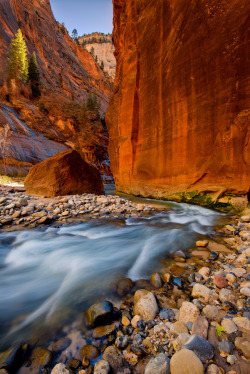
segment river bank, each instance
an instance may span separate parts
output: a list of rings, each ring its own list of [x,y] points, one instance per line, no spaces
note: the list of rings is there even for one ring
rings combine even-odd
[[[10,243],[10,252],[7,263],[27,261],[30,257],[18,257],[23,250],[32,247],[36,249],[34,256],[37,262],[50,267],[48,275],[53,270],[52,265],[61,270],[64,265],[60,259],[64,256],[69,264],[74,259],[70,274],[64,279],[78,279],[93,268],[89,261],[84,268],[79,265],[92,255],[98,269],[88,283],[82,280],[88,295],[99,292],[94,303],[81,304],[82,311],[77,313],[73,323],[63,322],[57,333],[49,326],[43,327],[47,342],[39,337],[42,333],[41,328],[30,345],[22,344],[0,356],[1,374],[16,372],[21,374],[42,372],[87,374],[124,373],[168,373],[171,366],[171,374],[186,373],[247,373],[249,369],[249,284],[250,219],[248,215],[231,217],[224,216],[221,222],[219,213],[202,208],[175,204],[178,208],[163,212],[144,203],[141,207],[117,196],[96,197],[94,204],[89,196],[71,200],[77,209],[93,207],[90,213],[95,222],[102,222],[107,215],[107,207],[111,207],[109,216],[119,220],[122,216],[126,224],[117,223],[112,227],[99,223],[89,227],[89,222],[57,228],[60,224],[71,223],[72,216],[63,215],[64,210],[71,210],[70,198],[61,198],[54,202],[31,200],[21,192],[13,194],[12,202],[7,199],[2,202],[6,213],[6,206],[17,203],[16,207],[9,207],[7,214],[32,207],[29,215],[13,218],[11,231],[3,241],[15,242],[15,247]],[[51,261],[44,262],[39,253],[61,241],[68,238],[64,245],[70,250],[54,257],[47,251],[44,256]],[[61,209],[53,227],[40,230],[44,225],[39,219],[49,216],[55,209]],[[18,219],[27,218],[27,222],[22,221],[21,225],[28,223],[27,227],[38,226],[10,239]],[[74,258],[76,239],[84,251],[84,241],[78,237],[90,239],[85,245],[90,250],[81,258]],[[68,290],[64,295],[72,305],[72,294],[79,298],[78,285],[64,283]],[[63,314],[67,315],[68,307],[64,302],[55,313],[63,321]],[[120,263],[124,264],[116,270],[123,278],[114,275],[111,279],[107,275]],[[29,314],[20,321],[23,328],[27,329],[30,322]],[[40,278],[37,266],[34,261],[30,267],[33,271],[32,276]],[[52,309],[58,305],[57,291],[50,302]],[[114,252],[102,252],[115,240]],[[39,292],[39,284],[33,280],[32,288]],[[20,199],[27,199],[27,205],[19,207]],[[32,215],[40,212],[47,213],[39,218]],[[155,262],[154,252],[158,252],[157,257],[161,261]],[[22,271],[29,272],[26,262]],[[103,254],[99,260],[98,247]],[[86,319],[85,310],[90,307],[89,312]],[[160,250],[159,243],[166,247]],[[146,241],[141,244],[142,236]],[[139,250],[138,255],[131,256]],[[96,281],[97,288],[92,287]],[[106,284],[100,291],[102,283]],[[15,325],[20,324],[16,318]],[[19,287],[23,291],[24,284]],[[43,305],[48,305],[48,299]]]

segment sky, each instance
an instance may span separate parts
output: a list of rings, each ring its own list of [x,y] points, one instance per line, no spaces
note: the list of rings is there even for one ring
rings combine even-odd
[[[52,9],[56,20],[61,23],[64,22],[66,27],[71,35],[73,29],[77,29],[79,37],[84,34],[88,34],[94,32],[112,33],[113,8],[112,4],[112,0],[50,0]]]

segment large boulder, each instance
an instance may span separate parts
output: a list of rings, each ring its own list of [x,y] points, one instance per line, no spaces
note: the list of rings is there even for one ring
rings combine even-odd
[[[69,151],[59,153],[32,167],[27,176],[24,182],[27,193],[33,195],[45,195],[53,197],[58,196],[87,193],[104,194],[104,190],[103,185],[99,171],[93,166],[85,162],[79,153],[74,150],[67,150]]]

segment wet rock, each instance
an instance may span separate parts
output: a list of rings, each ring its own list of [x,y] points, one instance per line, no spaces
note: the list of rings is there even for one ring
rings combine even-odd
[[[170,361],[168,357],[167,357],[162,353],[161,353],[155,357],[151,358],[147,365],[145,369],[144,374],[170,374]]]
[[[17,346],[19,347],[11,348],[3,352],[0,352],[0,369],[3,368],[12,369],[16,367],[21,361],[23,357],[24,352],[22,346]]]
[[[53,356],[51,352],[48,350],[40,347],[36,347],[32,352],[30,359],[32,368],[32,370],[36,370],[38,371],[45,367],[49,366],[51,364]]]
[[[126,368],[125,360],[124,360],[122,355],[118,352],[117,351],[113,346],[110,346],[106,348],[103,355],[103,359],[107,361],[109,364],[113,372],[113,373],[117,373],[125,366]]]
[[[225,277],[221,275],[215,275],[214,280],[215,285],[219,288],[222,289],[220,288],[224,288],[228,286],[228,283]]]
[[[98,348],[92,345],[88,345],[90,344],[86,345],[80,349],[81,354],[82,358],[85,357],[89,360],[91,361],[96,359],[96,358],[100,356],[100,352]]]
[[[98,325],[107,323],[110,319],[112,315],[113,311],[113,305],[109,302],[105,301],[103,302],[97,303],[92,305],[88,310],[86,314],[89,324],[93,327],[97,326]]]
[[[206,248],[208,246],[209,242],[208,240],[202,240],[204,241],[199,240],[201,241],[196,241],[196,247],[201,247]]]
[[[222,320],[221,325],[226,333],[229,334],[231,334],[237,331],[238,329],[235,323],[231,320],[227,318],[226,318]]]
[[[184,348],[188,349],[194,352],[202,362],[209,360],[213,358],[215,352],[215,348],[214,347],[211,343],[197,335],[193,335],[187,342],[183,347]]]
[[[159,273],[154,273],[156,274],[153,274],[150,280],[151,285],[155,288],[158,289],[156,288],[161,288],[163,284],[161,277]]]
[[[177,286],[180,290],[181,289],[183,285],[181,278],[177,277],[173,277],[172,281],[173,285]]]
[[[237,277],[242,277],[245,273],[246,275],[246,270],[243,268],[234,268],[230,271]]]
[[[188,302],[184,301],[186,302],[183,302],[181,308],[180,307],[179,321],[183,322],[185,324],[190,321],[193,322],[199,313],[199,309],[192,303]]]
[[[229,341],[223,341],[219,343],[219,350],[224,353],[226,354],[230,354],[233,353],[234,347],[234,345]]]
[[[165,308],[160,311],[159,316],[161,320],[168,320],[169,322],[173,322],[174,318],[175,320],[175,315],[174,311],[170,308]]]
[[[129,343],[129,340],[127,336],[120,336],[119,338],[118,336],[115,342],[116,347],[121,350],[122,349],[128,348],[127,347]]]
[[[70,359],[68,362],[69,369],[70,368],[72,369],[75,370],[79,369],[81,365],[81,361],[76,359]],[[84,363],[87,362],[88,362],[88,365],[86,366],[82,366],[84,367],[88,367],[89,365],[89,360],[85,358],[83,359]]]
[[[193,286],[192,292],[192,296],[195,298],[200,298],[211,299],[218,299],[218,296],[214,290],[212,290],[205,286],[197,283]]]
[[[122,296],[126,296],[132,289],[134,285],[132,280],[129,278],[124,278],[123,281],[122,279],[118,285],[117,290],[118,295],[122,297]]]
[[[139,347],[135,346],[132,345],[130,349],[131,349],[131,351],[139,357],[142,357],[144,355],[144,351]]]
[[[58,364],[52,369],[51,374],[71,374],[71,371],[66,367],[67,366],[61,363]]]
[[[170,364],[170,366],[171,374],[204,374],[204,370],[203,365],[199,358],[198,358],[194,352],[187,349],[183,349],[175,353],[171,359]]]
[[[135,302],[134,309],[134,314],[136,315],[140,315],[143,319],[148,320],[154,319],[156,315],[158,312],[158,308],[155,297],[151,292],[147,291],[144,295],[139,293],[141,290],[137,291],[136,292],[134,298],[134,304]]]
[[[52,351],[56,353],[59,353],[66,349],[71,343],[71,339],[67,338],[63,338],[54,343],[52,347]]]
[[[230,355],[228,356],[227,357],[227,363],[231,364],[229,365],[234,365],[236,363],[237,359],[235,355]]]
[[[128,327],[131,323],[130,319],[129,319],[125,314],[122,318],[121,322],[123,326],[124,326]]]
[[[186,256],[184,252],[180,250],[176,252],[175,251],[174,256],[176,261],[181,262],[185,262],[186,260]]]
[[[4,368],[0,369],[0,374],[9,374],[6,369],[2,369]]]
[[[210,251],[209,258],[210,260],[214,261],[218,259],[219,255],[217,252],[212,251],[211,253]]]
[[[96,327],[93,331],[93,338],[101,338],[110,335],[115,332],[116,328],[117,327],[113,324],[111,325],[102,326]]]
[[[124,351],[123,354],[125,359],[129,364],[129,365],[133,367],[134,366],[138,363],[138,356],[132,352]]]
[[[195,319],[192,326],[192,332],[191,330],[192,335],[198,335],[206,340],[208,332],[208,328],[209,324],[206,318],[199,315],[195,318]]]
[[[104,360],[100,360],[95,364],[94,369],[94,374],[109,374],[110,372],[110,366],[108,362]]]
[[[250,359],[250,341],[240,337],[237,337],[235,340],[235,345],[238,350],[240,350],[247,359]]]

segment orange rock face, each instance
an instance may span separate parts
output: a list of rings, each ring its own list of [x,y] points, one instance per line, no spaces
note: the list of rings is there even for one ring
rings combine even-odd
[[[129,193],[180,200],[184,195],[192,197],[202,192],[217,198],[226,193],[246,194],[250,184],[250,117],[249,98],[250,94],[249,75],[250,58],[249,53],[249,21],[250,3],[246,0],[153,0],[114,0],[114,40],[117,63],[117,72],[113,96],[107,116],[110,138],[109,150],[112,169],[118,190]]]
[[[24,182],[27,193],[33,195],[44,195],[52,197],[59,196],[85,193],[104,194],[103,186],[99,171],[94,167],[84,161],[78,152],[70,150],[68,151],[59,153],[32,167]]]
[[[9,47],[11,40],[20,27],[26,41],[29,57],[35,50],[44,86],[55,92],[61,93],[73,100],[82,103],[87,97],[87,90],[94,91],[101,100],[102,106],[102,112],[106,111],[112,90],[112,83],[103,73],[90,54],[75,43],[69,36],[66,30],[61,25],[57,23],[52,12],[49,0],[24,0],[20,1],[12,0],[1,0],[0,5],[0,61],[1,65],[0,74],[0,87],[6,78],[7,59]]]

